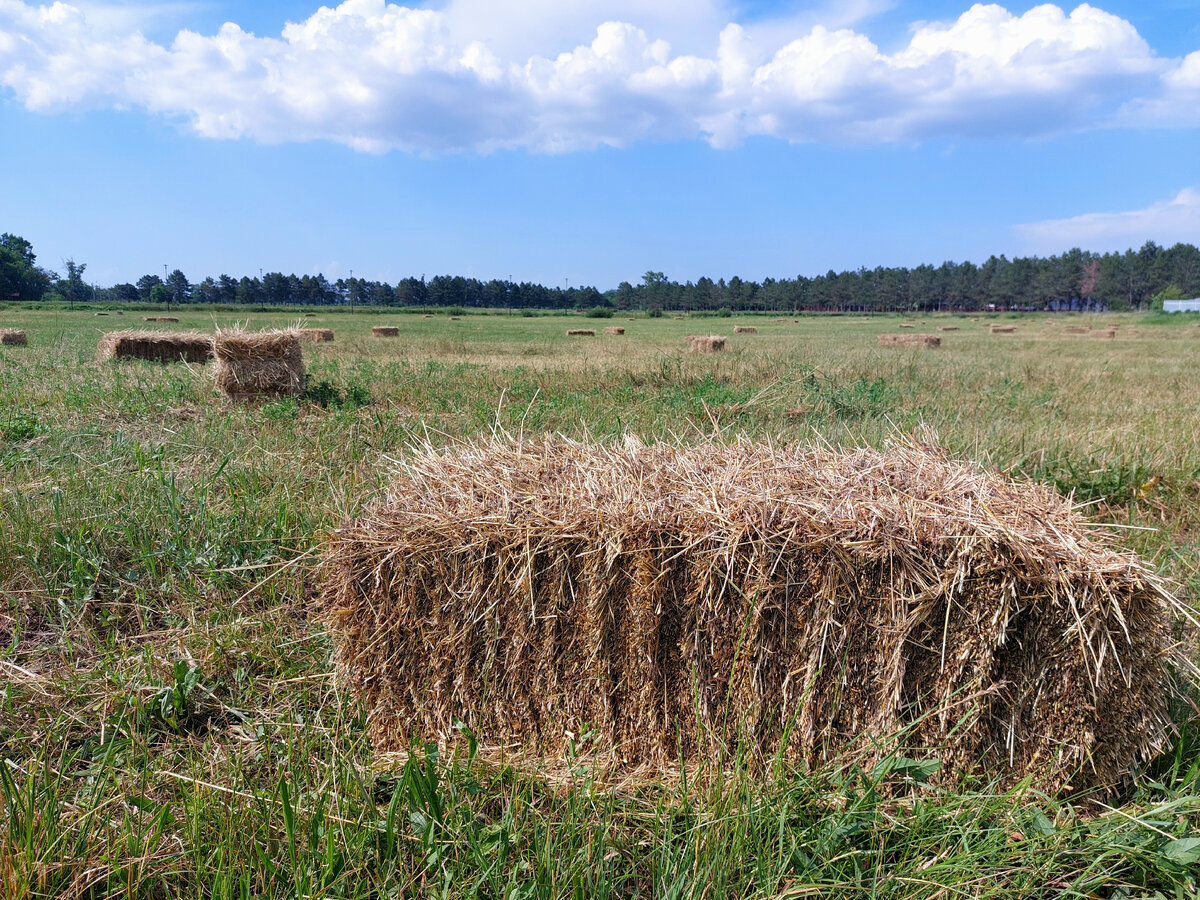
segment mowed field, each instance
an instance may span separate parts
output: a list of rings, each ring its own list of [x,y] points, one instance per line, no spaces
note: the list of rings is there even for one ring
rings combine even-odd
[[[178,313],[179,324],[142,323],[144,313],[0,309],[0,327],[26,330],[29,346],[0,348],[0,896],[13,897],[898,897],[1191,896],[1200,875],[1200,751],[1186,703],[1170,749],[1108,808],[978,784],[956,794],[923,787],[892,800],[873,774],[847,765],[753,776],[736,765],[690,783],[594,783],[584,764],[544,774],[420,748],[407,760],[373,758],[355,702],[337,691],[311,570],[322,534],[359,513],[386,485],[391,462],[416,443],[443,445],[497,431],[686,443],[735,439],[879,446],[926,425],[950,452],[1069,492],[1196,603],[1200,586],[1200,331],[1193,318],[1156,316],[631,318],[405,315],[384,312]],[[120,328],[270,327],[297,324],[334,329],[335,342],[304,344],[309,393],[303,399],[234,405],[217,392],[203,366],[95,361],[100,334]],[[938,333],[940,348],[879,347],[879,334]],[[725,353],[685,353],[686,336],[728,335]],[[1067,324],[1116,330],[1111,339],[1065,333]],[[397,325],[399,338],[372,337],[375,324]],[[1016,325],[1015,334],[990,334],[988,323]]]

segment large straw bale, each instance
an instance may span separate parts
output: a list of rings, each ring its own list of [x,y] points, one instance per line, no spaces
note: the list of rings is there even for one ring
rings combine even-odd
[[[686,339],[689,344],[690,352],[707,353],[722,352],[726,347],[727,337],[718,335],[710,335],[706,336],[690,336]]]
[[[334,341],[334,330],[327,328],[305,328],[300,330],[302,339],[312,342],[330,342]]]
[[[734,333],[756,334],[758,330],[756,326],[742,325],[737,325],[733,329]]]
[[[1162,582],[1135,555],[1115,550],[1108,532],[1087,522],[1066,498],[1041,485],[1014,481],[916,444],[852,451],[750,444],[613,448],[558,439],[515,444],[498,439],[448,450],[418,449],[396,470],[388,495],[363,518],[333,533],[325,548],[321,604],[334,640],[338,678],[364,702],[371,739],[379,751],[402,750],[423,739],[454,743],[460,721],[485,743],[537,759],[563,758],[570,735],[594,729],[601,764],[629,770],[741,756],[760,763],[774,754],[811,765],[847,752],[870,762],[889,752],[940,760],[943,782],[976,772],[1011,784],[1025,777],[1043,790],[1092,789],[1115,783],[1162,744],[1166,730],[1172,599]]]
[[[595,331],[591,329],[569,329],[565,332],[567,336],[595,336]]]
[[[889,334],[880,334],[877,343],[881,346],[906,346],[939,347],[941,343],[941,337],[930,334]]]
[[[98,358],[102,361],[125,358],[152,361],[163,363],[180,362],[204,364],[213,356],[213,337],[197,332],[178,332],[129,329],[104,333],[98,343]]]
[[[625,335],[625,328],[621,326],[610,326],[604,328],[604,333],[610,335]]]
[[[373,336],[380,337],[398,337],[400,332],[398,326],[373,326],[371,330]]]
[[[0,345],[17,346],[26,346],[28,343],[26,332],[22,330],[12,329],[0,329]]]
[[[247,399],[297,397],[304,393],[305,379],[300,330],[296,328],[248,332],[240,329],[218,330],[214,342],[216,363],[214,373],[218,388],[233,399]]]

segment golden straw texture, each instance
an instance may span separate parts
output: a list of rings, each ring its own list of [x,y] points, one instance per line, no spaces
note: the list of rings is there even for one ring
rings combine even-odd
[[[102,361],[124,358],[137,359],[167,363],[180,361],[199,364],[205,364],[213,355],[213,337],[196,332],[175,332],[144,330],[123,330],[105,333],[98,343],[98,358]]]

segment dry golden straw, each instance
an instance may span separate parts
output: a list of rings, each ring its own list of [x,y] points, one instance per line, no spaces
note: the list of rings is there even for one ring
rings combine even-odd
[[[26,346],[28,343],[26,332],[22,330],[10,329],[0,329],[0,345],[17,346]]]
[[[1096,330],[1088,332],[1088,336],[1092,338],[1110,339],[1115,338],[1116,330],[1109,328],[1110,329]]]
[[[935,335],[925,334],[881,334],[878,339],[878,345],[883,346],[908,346],[939,347],[941,343],[941,338]]]
[[[734,333],[741,333],[754,334],[758,332],[757,326],[742,325],[738,325],[733,328]]]
[[[371,330],[373,336],[380,337],[398,337],[400,332],[398,327],[394,326],[373,326]]]
[[[339,681],[364,701],[370,735],[379,751],[403,750],[413,741],[453,742],[461,721],[483,741],[549,759],[566,753],[568,734],[594,728],[608,764],[630,767],[743,757],[759,763],[775,754],[814,765],[844,752],[877,759],[884,736],[901,734],[899,751],[918,759],[936,753],[945,783],[972,772],[1057,792],[1111,786],[1162,745],[1166,733],[1172,617],[1179,606],[1155,573],[1048,487],[1007,478],[916,443],[842,453],[827,448],[752,444],[646,447],[631,438],[620,448],[553,439],[535,443],[494,440],[447,449],[419,448],[395,471],[389,493],[365,517],[331,534],[324,551],[321,605],[333,637]]]
[[[305,340],[312,342],[330,342],[334,341],[334,330],[327,328],[305,328],[301,330],[301,337]]]
[[[689,348],[691,352],[703,353],[712,353],[724,351],[727,340],[726,336],[714,335],[707,336],[691,336],[686,339],[689,344]]]
[[[305,377],[299,328],[249,332],[239,329],[218,331],[214,340],[215,358],[214,375],[217,387],[232,399],[247,399],[297,397],[304,393]]]
[[[1016,326],[1008,325],[990,325],[990,333],[999,334],[1016,333]]]
[[[907,329],[916,328],[915,324],[907,323],[901,323],[897,326],[903,329]]]
[[[566,331],[566,336],[595,336],[595,331],[590,329],[570,329]]]
[[[625,335],[625,328],[620,326],[610,326],[604,328],[604,333],[611,335]]]
[[[106,333],[99,339],[97,351],[99,360],[106,361],[125,358],[153,361],[162,363],[181,362],[204,364],[213,356],[213,337],[196,332],[178,332],[143,330],[122,330]]]

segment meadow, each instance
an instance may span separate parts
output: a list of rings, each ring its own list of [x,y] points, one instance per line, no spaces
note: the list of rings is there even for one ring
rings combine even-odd
[[[1170,747],[1107,807],[977,782],[953,793],[920,784],[898,801],[881,785],[891,774],[844,765],[752,775],[737,764],[699,780],[607,784],[570,759],[550,773],[497,764],[469,751],[449,759],[427,746],[400,760],[373,757],[354,700],[338,691],[311,570],[322,534],[360,513],[386,485],[391,462],[416,443],[444,445],[494,431],[692,443],[718,438],[878,446],[927,425],[950,453],[1069,492],[1196,603],[1200,592],[1200,446],[1195,405],[1200,395],[1200,330],[1188,316],[1074,315],[1069,323],[1117,328],[1111,340],[1064,333],[1066,317],[882,317],[584,318],[320,311],[303,325],[334,329],[334,343],[304,345],[309,388],[302,399],[240,405],[224,400],[200,366],[95,361],[102,332],[142,325],[140,312],[0,308],[0,327],[25,329],[29,346],[0,348],[0,895],[6,897],[764,897],[1191,897],[1200,877],[1200,753],[1192,708],[1181,702]],[[232,312],[186,309],[173,329],[294,325],[303,311]],[[957,324],[937,349],[877,346],[903,322],[922,332]],[[686,335],[729,334],[725,353],[684,353]],[[567,337],[567,329],[624,326],[624,336]],[[372,337],[374,324],[397,325],[399,338]],[[989,334],[988,321],[1017,325],[1014,334]]]

